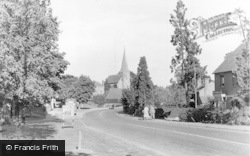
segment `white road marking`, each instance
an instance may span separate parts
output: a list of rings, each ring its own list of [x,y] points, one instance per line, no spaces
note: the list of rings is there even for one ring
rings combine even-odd
[[[144,146],[140,144],[133,141],[128,140],[124,138],[110,134],[94,128],[90,127],[85,124],[79,119],[78,121],[86,128],[93,130],[97,132],[102,133],[104,134],[112,137],[115,138],[122,140],[127,143],[130,144],[132,144],[143,149],[149,150],[155,152],[153,153],[157,153],[159,155],[166,156],[166,153],[163,153],[151,148],[147,146]],[[101,112],[99,115],[101,116]]]
[[[208,137],[200,135],[193,134],[181,132],[168,130],[156,128],[144,126],[137,125],[131,124],[126,124],[128,125],[136,127],[151,129],[163,131],[174,133],[180,134],[193,136],[197,137],[204,138],[212,140],[220,141],[230,143],[242,145],[246,146],[250,146],[249,144],[243,143],[232,141],[220,139],[216,138]]]

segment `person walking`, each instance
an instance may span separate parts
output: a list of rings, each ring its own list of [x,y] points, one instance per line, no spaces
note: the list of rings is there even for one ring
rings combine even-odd
[[[155,108],[153,104],[151,104],[149,110],[150,115],[151,119],[155,119]]]

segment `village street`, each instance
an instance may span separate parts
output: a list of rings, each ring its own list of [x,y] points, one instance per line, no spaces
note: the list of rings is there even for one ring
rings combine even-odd
[[[219,127],[220,125],[211,128],[202,126],[196,126],[180,123],[175,123],[158,120],[140,120],[136,117],[130,117],[119,112],[123,109],[117,109],[113,110],[102,110],[87,112],[80,121],[83,127],[101,133],[103,137],[108,136],[118,141],[125,142],[142,149],[149,150],[157,155],[228,155],[249,155],[250,149],[249,131],[231,130]]]

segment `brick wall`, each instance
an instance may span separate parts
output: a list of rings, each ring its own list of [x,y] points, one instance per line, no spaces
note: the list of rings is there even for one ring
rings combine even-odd
[[[224,72],[222,73],[216,73],[215,76],[215,91],[222,91],[222,94],[231,95],[232,95],[236,93],[239,87],[237,86],[239,85],[233,84],[233,76],[232,72]],[[221,78],[219,77],[224,76],[224,86],[221,85]]]

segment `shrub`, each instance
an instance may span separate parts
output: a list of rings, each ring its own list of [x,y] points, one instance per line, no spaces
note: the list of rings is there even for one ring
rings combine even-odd
[[[95,104],[102,105],[105,103],[105,96],[103,95],[97,95],[93,96],[93,101]]]
[[[123,106],[123,111],[124,113],[133,114],[135,113],[135,109],[136,109],[134,105],[134,92],[132,90],[124,89],[122,93],[122,97],[121,102]]]

